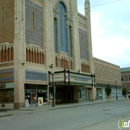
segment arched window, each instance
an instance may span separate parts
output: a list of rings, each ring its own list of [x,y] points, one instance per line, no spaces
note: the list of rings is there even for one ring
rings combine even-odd
[[[67,36],[66,21],[66,13],[67,11],[65,6],[63,2],[59,2],[58,8],[59,16],[59,40],[60,44],[59,42],[60,47],[60,51],[67,52]]]

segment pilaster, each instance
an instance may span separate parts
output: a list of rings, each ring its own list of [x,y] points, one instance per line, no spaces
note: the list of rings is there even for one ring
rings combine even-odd
[[[93,75],[94,73],[94,66],[93,57],[92,46],[91,31],[91,19],[90,8],[90,4],[89,0],[86,0],[85,3],[85,14],[86,20],[87,34],[88,49],[89,54],[87,55],[89,55],[88,59],[90,64],[90,71]]]
[[[49,66],[52,64],[55,65],[55,57],[54,48],[54,44],[53,29],[53,4],[51,0],[43,0],[43,38],[45,46],[44,45],[46,56],[46,63],[45,61],[46,65],[46,69],[49,70]]]
[[[77,71],[81,69],[80,53],[80,52],[79,48],[80,50],[79,41],[79,30],[78,19],[77,4],[77,0],[71,0],[71,3],[72,7],[71,5],[72,9],[72,24],[73,22],[72,29],[72,40],[73,46],[72,44],[73,48],[73,52],[74,64],[74,70]]]
[[[15,27],[14,31],[15,29],[14,46],[14,96],[15,94],[14,99],[14,108],[18,109],[22,107],[24,107],[24,91],[25,75],[25,67],[24,67],[26,60],[26,51],[25,34],[25,1],[23,0],[14,0],[14,12],[15,16],[14,14],[15,23]]]

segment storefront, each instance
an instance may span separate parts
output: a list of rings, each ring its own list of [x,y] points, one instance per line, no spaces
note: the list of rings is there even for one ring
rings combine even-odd
[[[115,85],[111,86],[112,90],[111,94],[112,98],[116,98],[116,94],[118,98],[122,98],[122,90],[121,86],[113,86]]]
[[[6,106],[3,104],[14,103],[14,83],[12,82],[10,83],[0,83],[0,103],[4,106],[2,107]]]
[[[0,108],[13,108],[14,106],[14,70],[12,69],[8,69],[6,70],[0,70]]]
[[[46,72],[42,72],[31,70],[27,70],[25,71],[25,75],[26,81],[24,86],[25,94],[25,106],[35,106],[47,104],[47,92],[48,80],[48,76]]]
[[[37,85],[29,84],[25,84],[25,100],[26,104],[24,105],[28,106],[27,105],[31,106],[35,106],[40,105],[47,104],[47,86],[43,85]]]
[[[96,99],[98,100],[107,99],[107,94],[106,96],[105,87],[108,85],[106,84],[97,84],[96,87]],[[116,98],[116,94],[117,95],[119,99],[120,98],[122,97],[122,93],[121,86],[110,85],[111,89],[111,93],[110,98]]]
[[[89,89],[88,86],[83,86],[82,89],[82,94],[81,92],[82,96],[82,101],[90,101],[91,97],[90,96],[90,89],[92,89],[92,85]]]

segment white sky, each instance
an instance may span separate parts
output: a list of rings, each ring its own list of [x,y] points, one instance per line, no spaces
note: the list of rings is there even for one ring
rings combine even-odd
[[[93,56],[98,58],[109,62],[120,66],[121,67],[130,67],[130,0],[90,0],[91,8],[91,24],[92,36]],[[78,11],[83,14],[84,14],[84,4],[85,0],[77,0],[78,2]],[[100,5],[102,6],[97,6],[95,5]],[[110,3],[109,4],[105,4],[106,3]],[[104,4],[104,5],[102,5],[100,4]]]

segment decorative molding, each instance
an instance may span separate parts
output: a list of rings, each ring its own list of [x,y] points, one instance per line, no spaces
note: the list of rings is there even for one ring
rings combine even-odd
[[[12,69],[8,69],[4,70],[0,70],[0,82],[11,81],[15,80],[14,79],[14,70]]]

